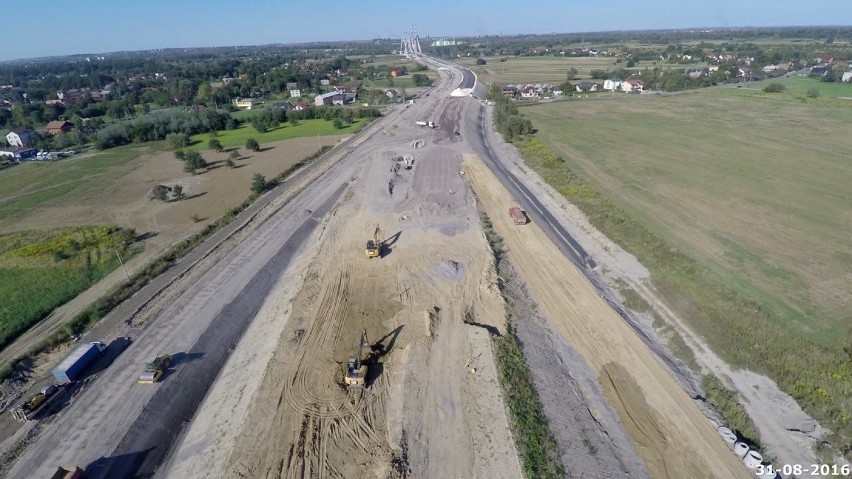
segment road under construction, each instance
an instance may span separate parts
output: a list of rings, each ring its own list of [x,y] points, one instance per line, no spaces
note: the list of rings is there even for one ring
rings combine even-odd
[[[685,477],[695,475],[724,478],[751,477],[689,395],[674,380],[667,365],[611,304],[616,300],[596,276],[589,256],[538,198],[539,193],[508,170],[485,117],[484,90],[470,71],[428,57],[418,59],[441,74],[439,83],[413,103],[401,104],[267,195],[260,205],[239,216],[230,230],[156,291],[142,290],[146,303],[133,313],[134,341],[123,354],[76,392],[73,400],[27,435],[19,456],[5,472],[11,478],[49,477],[58,467],[81,466],[89,477],[245,477],[249,478],[450,477],[524,477],[492,349],[492,336],[504,334],[509,309],[481,218],[485,214],[504,241],[516,278],[537,315],[526,328],[542,328],[541,348],[553,353],[532,363],[543,398],[560,397],[560,407],[545,403],[559,446],[560,458],[576,477]],[[138,384],[140,366],[167,352],[172,362],[152,384]],[[531,222],[517,225],[508,211],[519,204]],[[395,168],[394,157],[415,157],[408,169]],[[437,127],[423,130],[415,124],[426,117]]]

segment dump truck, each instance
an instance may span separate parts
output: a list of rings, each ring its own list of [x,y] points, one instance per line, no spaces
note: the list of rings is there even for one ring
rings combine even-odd
[[[54,377],[62,383],[72,382],[78,379],[89,365],[103,353],[107,346],[102,342],[91,342],[79,347],[63,359],[52,371]]]
[[[364,389],[368,372],[368,366],[363,363],[362,356],[364,348],[368,346],[366,334],[366,330],[364,330],[359,340],[359,344],[353,356],[348,360],[346,372],[344,376],[344,384],[349,390]]]
[[[77,467],[69,468],[63,467],[59,467],[56,471],[49,479],[77,479],[81,478],[84,472],[83,468]]]
[[[382,242],[381,239],[381,230],[377,224],[374,234],[373,239],[367,241],[365,250],[365,254],[368,258],[381,257]]]
[[[523,225],[528,224],[529,220],[524,210],[517,206],[512,206],[509,210],[510,217],[511,217],[516,225]]]
[[[11,410],[11,413],[15,419],[22,422],[26,422],[36,416],[40,410],[44,408],[48,402],[48,400],[52,397],[61,389],[61,385],[52,384],[42,389],[40,392],[32,396],[19,406]]]
[[[437,126],[434,122],[430,121],[418,121],[417,120],[416,125],[423,127],[434,128],[438,127]]]
[[[169,355],[160,355],[150,362],[146,363],[145,370],[139,377],[137,382],[141,384],[152,384],[158,382],[161,378],[164,372],[168,368],[171,363],[172,357]]]

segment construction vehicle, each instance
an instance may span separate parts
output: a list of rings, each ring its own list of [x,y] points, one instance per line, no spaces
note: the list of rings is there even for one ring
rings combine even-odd
[[[137,382],[141,384],[152,384],[158,382],[167,368],[168,368],[171,363],[172,357],[169,355],[160,355],[150,362],[146,364],[145,370],[139,377]]]
[[[381,230],[377,224],[374,234],[373,239],[367,241],[365,253],[368,258],[381,257],[382,242],[381,237]]]
[[[516,225],[526,225],[529,221],[525,211],[523,211],[520,207],[516,206],[512,206],[509,210],[510,215]]]
[[[369,367],[363,363],[362,359],[363,349],[368,346],[367,341],[366,330],[364,330],[360,338],[358,347],[354,355],[347,361],[347,369],[344,378],[344,383],[348,389],[352,390],[359,389],[364,389]]]
[[[433,128],[437,128],[437,126],[434,122],[430,121],[418,121],[417,120],[416,125],[423,127]]]
[[[62,387],[55,384],[52,384],[42,389],[39,393],[32,396],[18,407],[11,410],[13,416],[17,421],[25,422],[32,418],[47,404],[49,399],[57,393]]]
[[[49,479],[77,479],[81,478],[84,472],[83,468],[77,467],[69,468],[63,467],[59,467],[56,471]]]

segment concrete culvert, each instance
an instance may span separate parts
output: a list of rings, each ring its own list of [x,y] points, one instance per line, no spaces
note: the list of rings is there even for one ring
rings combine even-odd
[[[744,443],[740,441],[737,441],[734,445],[734,451],[737,456],[743,459],[748,452],[750,448]]]
[[[750,450],[743,459],[743,463],[750,469],[756,469],[763,461],[762,455],[754,450]]]
[[[733,448],[736,442],[736,435],[730,428],[724,427],[719,427],[718,430],[719,433],[725,442],[729,447]]]

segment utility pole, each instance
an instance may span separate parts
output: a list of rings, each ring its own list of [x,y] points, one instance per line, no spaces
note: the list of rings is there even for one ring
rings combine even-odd
[[[126,269],[118,251],[119,250],[115,250],[119,261],[122,268],[125,274],[127,281],[130,281],[129,275]]]

